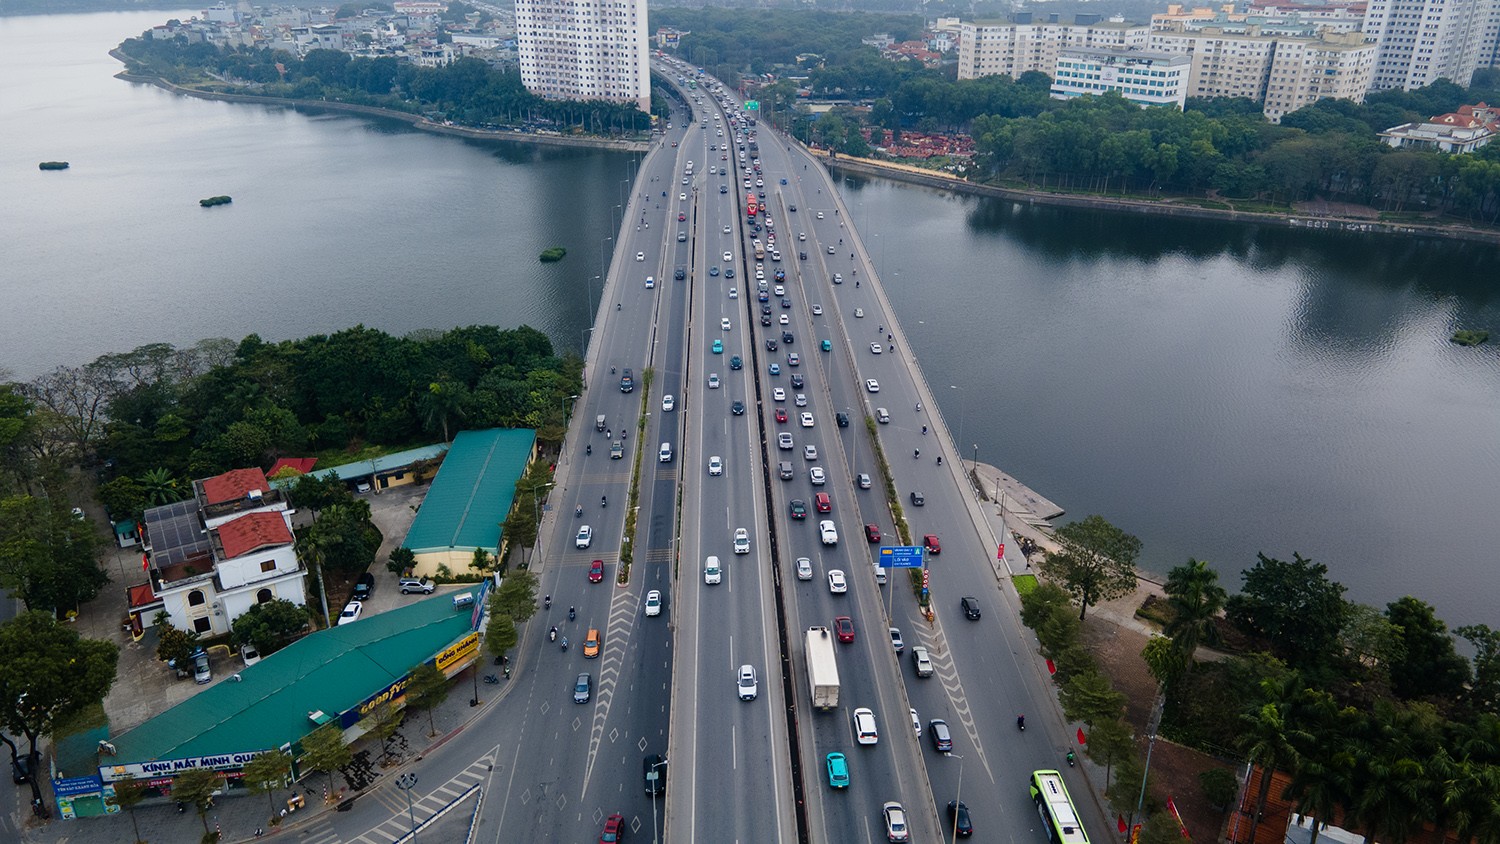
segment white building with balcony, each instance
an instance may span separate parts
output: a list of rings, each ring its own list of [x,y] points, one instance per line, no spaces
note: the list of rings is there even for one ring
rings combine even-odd
[[[1190,60],[1187,56],[1131,51],[1065,49],[1058,52],[1051,90],[1051,98],[1064,100],[1086,95],[1101,95],[1113,91],[1118,93],[1126,100],[1140,106],[1165,106],[1182,110],[1187,96]]]
[[[649,38],[646,0],[515,0],[515,17],[518,58],[522,82],[534,94],[551,99],[594,100],[633,104],[642,111],[650,112]]]

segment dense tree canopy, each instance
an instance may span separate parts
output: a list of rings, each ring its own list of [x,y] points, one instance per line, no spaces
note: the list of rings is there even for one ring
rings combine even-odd
[[[47,613],[26,612],[0,625],[0,725],[13,734],[27,736],[35,753],[39,737],[51,734],[56,726],[89,706],[100,705],[115,680],[118,649],[112,642],[82,638],[76,630],[60,623]]]

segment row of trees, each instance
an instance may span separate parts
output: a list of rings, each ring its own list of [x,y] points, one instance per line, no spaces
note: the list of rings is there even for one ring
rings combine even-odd
[[[239,342],[209,339],[184,350],[162,342],[103,357],[81,367],[63,367],[25,383],[0,388],[0,473],[18,487],[36,486],[34,457],[45,453],[66,461],[104,457],[116,477],[100,487],[100,499],[116,518],[186,497],[189,478],[210,476],[235,467],[267,465],[280,455],[356,451],[366,443],[387,447],[411,444],[433,436],[449,438],[455,426],[536,428],[544,442],[562,436],[562,399],[579,391],[582,360],[556,356],[548,339],[535,329],[476,326],[442,332],[420,331],[400,338],[360,326],[337,333],[269,344],[254,334]],[[302,495],[318,501],[338,490],[303,490]]]
[[[1455,639],[1430,605],[1408,596],[1379,609],[1347,600],[1344,586],[1328,577],[1326,567],[1297,555],[1289,562],[1261,555],[1244,573],[1241,592],[1229,596],[1208,564],[1193,559],[1169,572],[1164,637],[1154,637],[1143,654],[1165,697],[1163,734],[1213,752],[1237,751],[1267,770],[1285,770],[1293,780],[1285,796],[1301,811],[1327,823],[1340,821],[1385,840],[1404,841],[1430,821],[1461,840],[1500,841],[1500,632],[1480,623],[1457,629],[1474,654],[1470,659],[1457,652]],[[1069,652],[1076,639],[1056,617],[1069,596],[1084,608],[1132,590],[1140,542],[1096,515],[1058,529],[1061,550],[1046,555],[1039,568],[1061,588],[1042,587],[1023,599],[1027,624],[1037,629],[1045,653],[1057,660],[1065,710],[1094,728],[1117,712],[1115,703]],[[1200,643],[1231,648],[1231,657],[1205,662],[1195,660]],[[1262,777],[1252,818],[1258,819],[1271,792],[1270,775]]]
[[[632,105],[599,101],[544,100],[525,89],[516,68],[496,68],[476,58],[463,58],[444,67],[424,68],[392,56],[356,59],[341,51],[317,49],[300,58],[284,51],[246,47],[221,48],[207,43],[189,43],[183,35],[170,39],[137,38],[124,41],[119,48],[131,73],[161,77],[176,83],[220,91],[307,100],[339,101],[438,117],[475,126],[543,127],[603,134],[634,134],[650,130],[650,117]]]

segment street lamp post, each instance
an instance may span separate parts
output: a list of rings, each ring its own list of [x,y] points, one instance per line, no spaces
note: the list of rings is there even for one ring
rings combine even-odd
[[[658,844],[659,838],[658,816],[655,797],[653,796],[651,801],[653,810],[653,844]],[[653,763],[652,767],[653,773],[659,768],[667,765],[667,758],[663,757],[659,762]]]
[[[396,777],[396,786],[405,793],[408,805],[408,811],[411,828],[411,841],[416,842],[416,826],[411,796],[411,792],[416,786],[419,777],[413,772],[405,772]]]
[[[540,554],[540,539],[541,535],[539,509],[539,501],[536,494],[538,490],[555,486],[555,482],[546,482],[534,486],[530,489],[533,500],[534,514],[534,523],[537,531],[534,546],[533,556]]]
[[[963,756],[950,753],[950,758],[957,758],[960,762],[960,771],[957,789],[954,802],[958,805],[955,806],[954,819],[952,831],[953,841],[956,842],[957,836],[958,814],[958,806],[961,805],[961,794],[964,760]]]

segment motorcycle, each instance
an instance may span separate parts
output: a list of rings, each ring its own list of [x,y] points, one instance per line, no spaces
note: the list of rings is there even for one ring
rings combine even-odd
[[[558,631],[555,625],[549,631],[549,641],[554,642],[557,640]]]
[[[1071,750],[1067,752],[1066,758],[1067,762],[1070,768],[1075,766],[1075,753]]]
[[[586,444],[586,456],[591,455],[592,451],[591,446],[591,444]]]
[[[544,596],[544,609],[550,609],[552,602],[550,595]]]
[[[576,612],[574,607],[570,606],[568,613],[568,618],[571,622],[576,619]]]
[[[942,457],[943,456],[939,455],[936,460],[936,464],[940,466],[942,465],[943,461]]]
[[[601,496],[601,507],[607,507],[607,496]]]
[[[488,674],[484,676],[483,680],[485,684],[492,685],[499,683],[499,678],[492,674]]]
[[[575,517],[582,517],[582,509],[580,504],[575,507]]]
[[[565,653],[568,649],[568,641],[565,636],[561,641],[561,650]]]
[[[1025,725],[1024,715],[1017,715],[1017,727],[1019,731],[1024,731]]]

